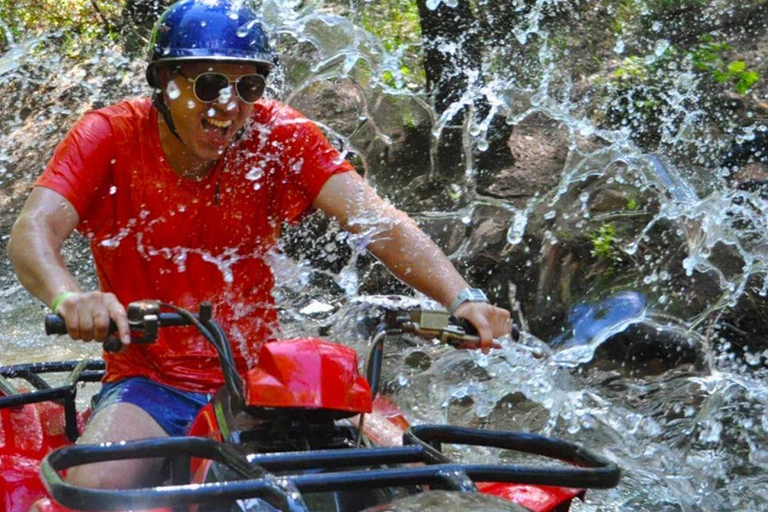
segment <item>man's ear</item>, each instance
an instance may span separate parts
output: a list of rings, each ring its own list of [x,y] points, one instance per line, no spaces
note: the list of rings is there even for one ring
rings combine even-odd
[[[158,87],[163,90],[166,88],[167,84],[171,79],[173,74],[171,69],[166,66],[161,66],[156,70],[156,74],[158,83]]]

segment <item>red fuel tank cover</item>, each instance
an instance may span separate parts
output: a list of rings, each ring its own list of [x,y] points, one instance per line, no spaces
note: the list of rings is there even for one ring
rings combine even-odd
[[[255,407],[303,409],[318,409],[335,412],[337,417],[350,416],[371,411],[372,407],[370,387],[367,381],[359,374],[357,355],[353,348],[315,338],[302,338],[268,343],[263,346],[259,354],[258,365],[248,372],[244,389],[246,405]]]

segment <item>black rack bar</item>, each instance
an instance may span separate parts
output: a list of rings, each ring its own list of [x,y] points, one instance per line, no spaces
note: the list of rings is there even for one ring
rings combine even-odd
[[[97,382],[101,380],[104,374],[105,363],[100,360],[78,360],[72,361],[24,364],[0,367],[0,381],[3,385],[0,390],[4,396],[0,396],[0,409],[20,407],[25,405],[49,401],[60,401],[64,407],[65,433],[68,439],[74,442],[79,436],[76,405],[77,384],[81,382]],[[39,374],[69,372],[64,385],[52,388]],[[34,390],[21,392],[11,385],[7,379],[24,379],[33,386]]]
[[[82,360],[72,360],[70,361],[44,362],[13,365],[0,367],[0,375],[7,378],[12,378],[23,377],[23,373],[31,373],[35,374],[46,373],[71,372]],[[99,370],[103,371],[106,363],[102,360],[88,360],[86,366],[86,370]]]
[[[255,454],[248,457],[249,461],[258,465],[269,471],[305,470],[310,469],[328,469],[344,467],[369,466],[373,463],[383,465],[412,463],[417,462],[429,463],[433,461],[420,446],[404,446],[402,447],[378,448],[345,449],[304,452],[293,452],[266,454]]]
[[[201,438],[165,438],[122,443],[118,445],[83,445],[66,447],[53,452],[43,461],[41,472],[48,491],[57,501],[70,508],[85,510],[123,510],[217,502],[231,502],[239,499],[258,498],[283,501],[290,498],[271,475],[264,476],[264,470],[295,472],[310,469],[345,469],[314,474],[281,475],[280,479],[301,492],[308,493],[424,485],[463,492],[475,492],[474,482],[502,482],[580,488],[611,488],[618,483],[620,472],[616,465],[573,444],[531,434],[483,431],[458,427],[420,426],[404,434],[405,447],[343,449],[296,453],[260,454],[247,458],[233,446]],[[159,452],[171,457],[195,457],[214,460],[238,471],[243,480],[204,484],[182,485],[126,490],[101,490],[76,487],[63,482],[58,472],[71,467],[89,463],[151,457]],[[449,462],[430,442],[491,446],[571,460],[585,467],[539,467],[497,464],[469,465]],[[425,464],[421,466],[382,467],[393,464]]]

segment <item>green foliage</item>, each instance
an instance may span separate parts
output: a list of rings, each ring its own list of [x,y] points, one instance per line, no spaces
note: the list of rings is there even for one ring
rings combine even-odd
[[[393,0],[385,2],[366,2],[360,6],[361,17],[360,21],[363,27],[381,40],[388,52],[394,52],[406,47],[414,46],[420,44],[420,21],[418,9],[415,0]]]
[[[735,91],[741,94],[745,94],[759,81],[759,74],[755,71],[747,69],[745,61],[736,61],[728,62],[724,55],[732,48],[726,43],[720,43],[714,42],[711,36],[705,36],[703,42],[693,49],[690,54],[694,65],[697,69],[709,73],[717,83],[729,83],[733,85]]]
[[[746,62],[727,58],[732,48],[726,43],[714,41],[711,36],[705,36],[701,42],[685,50],[670,45],[661,56],[640,57],[635,55],[625,58],[604,86],[603,112],[611,126],[628,128],[634,139],[645,147],[655,147],[661,138],[662,123],[670,130],[677,120],[683,120],[689,104],[700,103],[704,97],[716,96],[722,93],[721,83],[741,95],[749,92],[760,79],[758,72],[748,68]],[[678,79],[681,71],[698,73],[698,80],[694,81],[695,92],[690,90],[690,85],[682,85]],[[687,104],[681,103],[679,98],[686,98]]]
[[[615,227],[613,223],[606,223],[601,226],[595,231],[590,234],[590,238],[592,243],[592,248],[591,252],[592,256],[609,260],[613,262],[619,262],[621,259],[620,254],[616,246],[616,238]]]
[[[650,146],[656,143],[660,128],[660,111],[667,107],[669,103],[667,92],[672,86],[671,82],[672,78],[668,70],[671,63],[677,60],[678,54],[674,47],[669,47],[662,55],[653,59],[647,59],[633,55],[624,59],[621,66],[613,74],[611,79],[606,85],[607,94],[604,109],[611,124],[629,128],[635,139]]]
[[[389,53],[399,54],[404,61],[398,70],[392,71],[386,71],[381,75],[381,80],[390,87],[399,88],[408,85],[415,86],[423,84],[426,80],[425,73],[417,53],[413,50],[421,46],[421,31],[420,18],[417,4],[415,0],[391,0],[380,2],[359,2],[356,7],[359,17],[359,22],[362,27],[379,39]]]
[[[649,11],[653,14],[659,14],[661,15],[672,12],[674,13],[703,7],[709,4],[709,0],[645,0]]]
[[[37,35],[42,33],[59,31],[62,35],[65,54],[79,53],[79,43],[88,43],[105,36],[116,38],[115,21],[118,17],[122,8],[120,0],[0,0],[0,17],[9,28],[13,37],[21,38],[27,35]]]

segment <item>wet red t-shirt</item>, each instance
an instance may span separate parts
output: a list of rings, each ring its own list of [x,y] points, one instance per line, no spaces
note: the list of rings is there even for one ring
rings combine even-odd
[[[229,335],[240,372],[253,365],[258,345],[276,337],[277,317],[271,292],[274,280],[268,261],[283,223],[293,221],[308,209],[330,175],[352,170],[312,122],[279,102],[262,100],[255,105],[253,116],[240,140],[228,150],[215,169],[199,181],[179,177],[166,162],[159,140],[156,111],[147,99],[129,101],[88,113],[78,122],[58,148],[36,185],[52,189],[70,200],[80,216],[78,230],[89,238],[102,291],[113,292],[123,304],[142,299],[157,299],[195,311],[202,300],[212,302],[215,316]],[[142,376],[189,391],[214,392],[223,382],[215,349],[191,328],[162,328],[156,344],[132,345],[116,354],[105,353],[108,382],[129,376]]]

